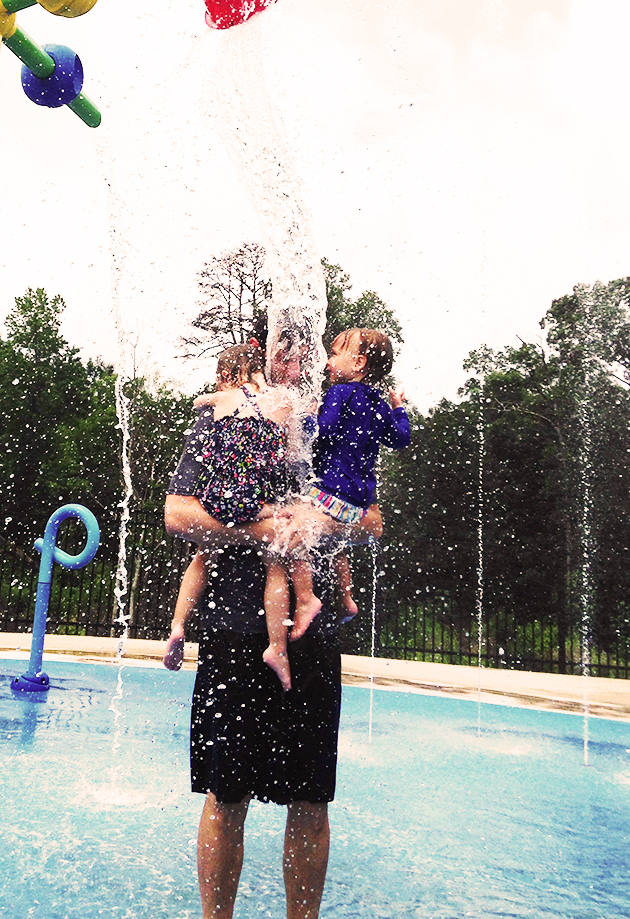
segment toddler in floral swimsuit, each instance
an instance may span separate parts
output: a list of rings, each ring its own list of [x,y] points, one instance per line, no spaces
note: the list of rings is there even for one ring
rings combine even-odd
[[[214,420],[204,447],[196,495],[207,512],[225,525],[243,524],[273,513],[269,507],[285,497],[288,490],[288,453],[294,448],[292,436],[293,405],[286,389],[268,386],[264,376],[262,351],[253,345],[238,345],[220,354],[217,369],[218,392],[197,398],[195,408],[213,410]],[[269,645],[262,658],[277,674],[285,690],[290,689],[291,683],[286,647],[289,606],[288,572],[293,582],[296,596],[295,622],[299,624],[303,618],[311,622],[321,607],[321,602],[313,595],[312,574],[308,563],[293,559],[285,560],[265,550],[263,558],[266,567],[265,608]],[[168,669],[178,669],[182,659],[185,623],[205,588],[209,571],[216,563],[216,553],[206,550],[197,552],[182,580],[164,660]]]

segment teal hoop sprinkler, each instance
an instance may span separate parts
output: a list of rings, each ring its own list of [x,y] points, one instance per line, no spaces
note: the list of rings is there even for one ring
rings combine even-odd
[[[101,121],[101,114],[97,107],[81,92],[83,83],[83,67],[77,54],[65,45],[48,44],[41,47],[17,26],[15,13],[38,4],[54,15],[70,18],[80,16],[92,9],[97,0],[0,0],[0,43],[7,46],[23,63],[21,78],[24,91],[28,98],[36,104],[54,108],[66,105],[88,126],[97,128]]]
[[[100,540],[100,530],[95,516],[85,506],[74,504],[69,504],[61,507],[51,515],[46,526],[44,536],[35,542],[35,549],[41,553],[41,558],[37,588],[29,669],[26,673],[12,680],[11,689],[17,692],[43,692],[49,689],[49,678],[42,670],[43,651],[54,561],[70,570],[80,569],[92,561],[98,549]],[[86,543],[82,551],[76,556],[70,555],[56,546],[57,535],[60,524],[69,517],[79,518],[84,524],[87,532]]]

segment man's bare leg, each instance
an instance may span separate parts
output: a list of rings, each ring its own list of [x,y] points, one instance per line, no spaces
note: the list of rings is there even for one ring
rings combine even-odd
[[[287,903],[287,919],[318,919],[328,861],[330,838],[327,804],[311,804],[307,802],[295,802],[288,805],[287,823],[284,846],[284,875]]]
[[[244,825],[249,799],[237,804],[220,804],[212,793],[206,799],[199,827],[197,853],[199,883],[203,914],[203,919],[232,919],[234,906],[243,860],[243,843]]]

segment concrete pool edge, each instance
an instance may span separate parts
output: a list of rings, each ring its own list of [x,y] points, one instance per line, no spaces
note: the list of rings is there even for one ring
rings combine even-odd
[[[442,695],[497,704],[513,705],[580,714],[585,712],[585,697],[588,701],[588,713],[593,716],[630,721],[630,680],[560,675],[527,671],[510,671],[445,664],[409,661],[342,655],[342,677],[344,684]],[[106,663],[116,662],[117,638],[48,635],[45,642],[45,659],[60,657],[64,659]],[[124,661],[138,665],[160,667],[165,642],[130,639],[125,644]],[[27,659],[30,651],[31,633],[0,633],[0,659]],[[184,669],[195,670],[198,647],[195,643],[186,643]]]

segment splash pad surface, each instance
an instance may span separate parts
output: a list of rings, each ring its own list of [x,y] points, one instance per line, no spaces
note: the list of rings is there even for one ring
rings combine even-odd
[[[370,691],[347,686],[344,691],[337,799],[330,810],[334,837],[321,917],[448,919],[472,916],[607,918],[630,914],[630,884],[626,870],[630,820],[630,723],[590,719],[591,767],[582,766],[582,718],[395,691],[375,691],[369,741]],[[51,689],[45,702],[14,698],[8,684],[23,662],[4,659],[0,666],[1,797],[0,915],[56,919],[104,915],[129,919],[198,919],[200,913],[196,883],[195,836],[203,798],[190,794],[188,772],[188,718],[194,673],[125,666],[50,661]],[[281,865],[284,808],[253,804],[247,823],[246,858],[236,915],[243,919],[284,917]]]

